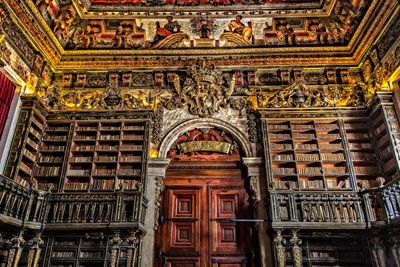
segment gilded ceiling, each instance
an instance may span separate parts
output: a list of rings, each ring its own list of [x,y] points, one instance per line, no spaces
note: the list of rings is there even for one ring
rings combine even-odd
[[[14,21],[21,23],[21,29],[27,35],[34,47],[38,47],[54,70],[79,69],[90,69],[97,70],[109,68],[156,67],[188,65],[199,57],[210,60],[216,65],[263,65],[276,66],[290,64],[302,66],[358,65],[367,50],[382,33],[398,7],[395,0],[384,1],[378,0],[267,0],[163,0],[159,1],[147,0],[22,0],[18,2],[14,0],[6,0]]]

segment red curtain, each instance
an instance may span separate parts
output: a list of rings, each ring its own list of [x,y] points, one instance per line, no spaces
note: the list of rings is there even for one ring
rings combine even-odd
[[[2,135],[7,117],[11,104],[14,94],[16,87],[4,74],[0,72],[0,139]]]

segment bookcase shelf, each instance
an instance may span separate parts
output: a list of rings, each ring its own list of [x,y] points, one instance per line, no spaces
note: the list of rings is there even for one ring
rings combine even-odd
[[[272,119],[265,121],[266,137],[266,143],[271,170],[272,180],[276,189],[287,189],[289,188],[301,190],[352,190],[352,186],[350,182],[351,177],[348,161],[352,159],[346,157],[345,148],[345,139],[342,135],[341,127],[338,120],[333,119],[295,120],[297,119],[285,120]],[[360,129],[368,129],[368,126],[359,127],[348,123],[350,138],[349,147],[353,147],[351,153],[358,156],[357,160],[354,164],[362,168],[355,168],[358,172],[359,178],[364,178],[368,176],[376,178],[378,170],[374,169],[365,169],[367,163],[374,160],[373,156],[374,150],[370,144],[369,135],[362,133],[358,139]],[[367,156],[359,152],[372,151]],[[361,143],[365,140],[368,145]],[[368,162],[364,161],[368,158]]]

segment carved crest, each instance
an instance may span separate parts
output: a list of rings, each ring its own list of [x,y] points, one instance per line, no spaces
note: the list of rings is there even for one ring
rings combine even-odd
[[[222,71],[216,68],[212,65],[207,66],[203,61],[203,64],[193,65],[187,72],[189,77],[186,77],[182,84],[179,76],[175,75],[173,83],[177,94],[165,102],[166,109],[172,109],[186,105],[189,105],[189,112],[194,115],[205,117],[211,116],[217,112],[218,112],[221,107],[228,107],[228,100],[234,91],[235,85],[235,78],[233,75],[229,87],[223,86]]]

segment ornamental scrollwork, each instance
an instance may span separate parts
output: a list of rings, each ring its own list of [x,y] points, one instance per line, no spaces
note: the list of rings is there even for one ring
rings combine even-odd
[[[221,107],[228,107],[228,101],[235,88],[235,78],[233,75],[228,88],[223,85],[222,72],[213,65],[206,65],[204,61],[202,64],[192,65],[187,72],[188,76],[181,83],[181,78],[176,74],[173,80],[174,87],[176,92],[173,96],[165,101],[164,106],[170,110],[188,105],[191,114],[203,117],[208,117],[213,115],[219,111]]]
[[[47,90],[43,88],[38,94],[49,109],[54,110],[123,110],[144,109],[151,104],[146,101],[145,97],[137,95],[137,92],[133,92],[132,90],[122,90],[115,86],[110,86],[105,89],[75,89],[77,90],[60,89],[58,86],[54,86],[47,89]]]
[[[366,101],[366,96],[370,95],[370,90],[362,86],[358,83],[353,86],[346,87],[342,86],[334,86],[325,91],[314,89],[309,89],[303,78],[299,78],[288,87],[279,91],[269,98],[264,96],[258,96],[259,102],[261,102],[261,106],[268,108],[298,108],[321,107],[337,107],[341,106],[354,107],[364,106]]]

